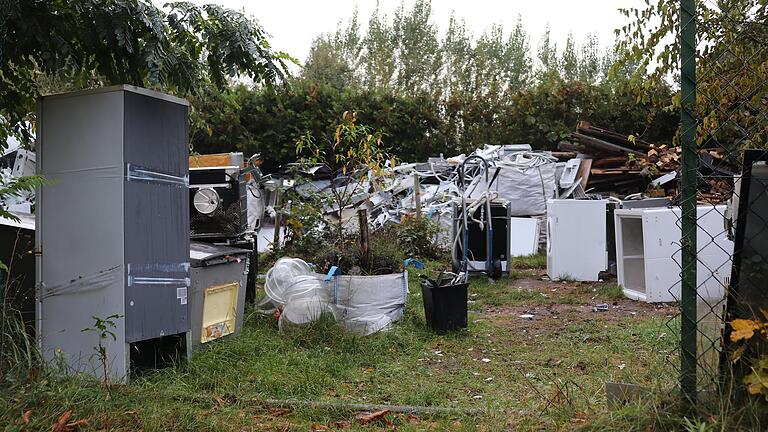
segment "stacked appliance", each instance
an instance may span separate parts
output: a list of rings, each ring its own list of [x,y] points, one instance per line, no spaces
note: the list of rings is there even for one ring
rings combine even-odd
[[[190,157],[190,184],[189,188],[190,236],[193,241],[190,251],[190,258],[193,265],[192,277],[193,295],[191,307],[193,320],[192,347],[198,347],[215,339],[239,332],[240,325],[244,312],[244,302],[255,300],[255,287],[257,271],[257,231],[260,225],[260,215],[254,204],[263,210],[258,185],[249,179],[258,173],[253,166],[246,169],[242,153],[235,153],[195,156]]]
[[[192,241],[190,245],[191,279],[190,307],[191,315],[191,345],[193,350],[204,344],[225,336],[238,334],[242,326],[245,300],[245,286],[248,275],[248,250]]]
[[[37,196],[36,227],[37,282],[37,335],[42,354],[47,361],[66,364],[70,370],[88,373],[103,379],[102,365],[94,351],[99,342],[98,332],[82,329],[95,329],[96,319],[105,320],[107,328],[116,336],[104,339],[109,377],[114,382],[127,381],[131,368],[154,367],[167,362],[174,362],[188,355],[187,335],[190,329],[188,302],[189,276],[188,101],[138,87],[122,85],[98,89],[43,97],[38,104],[37,172],[48,180]]]
[[[203,167],[190,169],[190,234],[192,238],[220,240],[237,238],[245,234],[248,229],[246,183],[240,172],[242,163],[242,153],[237,153],[232,155],[234,165],[218,167]]]

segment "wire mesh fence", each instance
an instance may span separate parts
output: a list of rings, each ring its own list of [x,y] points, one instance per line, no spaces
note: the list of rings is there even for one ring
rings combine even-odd
[[[733,0],[680,0],[680,47],[681,130],[682,163],[678,200],[679,208],[680,252],[674,259],[680,267],[681,283],[670,290],[680,302],[680,386],[687,399],[702,401],[702,396],[728,388],[739,398],[748,393],[768,395],[768,276],[768,134],[768,7],[765,1]]]

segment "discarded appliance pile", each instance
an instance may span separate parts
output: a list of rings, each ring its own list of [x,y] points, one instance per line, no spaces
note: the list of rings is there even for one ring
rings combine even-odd
[[[548,202],[547,272],[550,278],[592,281],[614,274],[627,297],[648,302],[670,302],[680,299],[680,210],[674,201],[681,162],[681,149],[651,143],[580,122],[570,141],[559,144],[561,150],[579,152],[566,163],[565,177],[569,169],[579,174],[571,176],[586,189],[586,193],[578,188]],[[734,169],[719,150],[703,149],[699,152],[699,172],[707,181],[699,184],[697,225],[700,248],[698,252],[699,298],[717,303],[722,300],[730,279],[734,242],[724,228],[727,202],[734,193]]]
[[[535,254],[543,235],[540,231],[546,212],[546,200],[558,196],[558,164],[551,152],[533,151],[529,145],[488,145],[468,155],[461,155],[449,158],[440,157],[430,158],[426,163],[406,163],[386,168],[381,178],[371,179],[369,173],[363,173],[366,178],[354,184],[355,190],[345,190],[351,197],[349,204],[343,209],[325,205],[323,212],[328,223],[334,223],[340,219],[349,232],[357,231],[357,210],[366,209],[369,226],[374,230],[397,223],[406,215],[422,214],[442,227],[436,240],[445,247],[456,247],[472,243],[470,257],[477,269],[486,270],[488,242],[485,238],[475,243],[475,234],[464,244],[457,240],[464,220],[462,212],[468,211],[469,229],[484,238],[490,213],[504,219],[494,238],[498,237],[491,250],[492,258],[501,261],[504,272],[508,270],[507,262],[510,256]],[[279,223],[281,215],[291,214],[291,202],[279,205],[280,190],[291,189],[300,196],[332,196],[332,174],[328,166],[317,166],[296,170],[296,166],[273,175],[274,180],[267,184],[267,214],[278,215],[273,219]],[[486,202],[493,203],[489,214]],[[475,230],[471,227],[473,221],[479,229]],[[457,250],[455,256],[460,258],[461,252]]]

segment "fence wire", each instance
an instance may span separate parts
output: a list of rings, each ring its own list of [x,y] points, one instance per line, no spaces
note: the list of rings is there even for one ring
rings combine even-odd
[[[750,378],[756,373],[768,387],[768,326],[763,325],[768,319],[768,181],[768,30],[768,7],[763,0],[680,0],[681,112],[680,144],[682,148],[681,178],[678,190],[680,249],[674,258],[680,267],[681,283],[669,290],[680,301],[680,319],[670,322],[680,326],[680,384],[682,392],[689,401],[701,401],[706,396],[728,387],[730,396],[743,397],[750,393],[768,395],[768,389]],[[766,370],[761,371],[761,359]]]

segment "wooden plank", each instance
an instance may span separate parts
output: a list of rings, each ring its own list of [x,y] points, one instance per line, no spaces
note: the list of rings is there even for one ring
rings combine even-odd
[[[596,175],[607,175],[630,174],[640,174],[641,170],[636,169],[632,168],[620,168],[600,169],[594,168],[590,170],[591,174]]]
[[[230,153],[221,153],[219,154],[195,155],[189,155],[189,168],[214,167],[232,166]]]
[[[628,158],[623,156],[616,156],[612,157],[609,157],[597,159],[594,159],[592,163],[592,167],[598,168],[619,167],[624,166],[628,162]]]
[[[631,153],[645,158],[647,157],[646,153],[631,149],[596,138],[582,134],[578,132],[575,132],[571,135],[581,144],[593,148],[608,152],[623,154]]]
[[[591,167],[593,164],[593,159],[582,159],[579,169],[577,173],[577,178],[581,178],[580,182],[582,189],[586,190],[588,181],[591,173]]]
[[[629,140],[628,136],[617,132],[591,125],[588,121],[580,121],[577,127],[577,131],[587,135],[620,145],[644,150],[645,151],[649,150],[654,144],[638,138],[633,141],[635,142]]]

